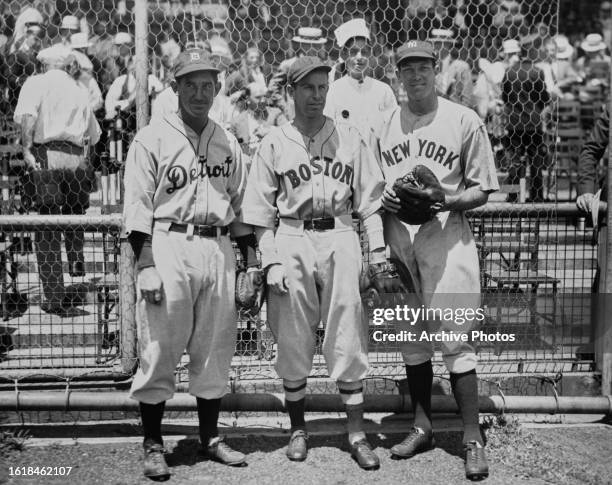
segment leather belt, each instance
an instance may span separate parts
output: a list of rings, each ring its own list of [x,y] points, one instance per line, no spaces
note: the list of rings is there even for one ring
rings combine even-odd
[[[321,218],[317,219],[303,220],[304,230],[308,230],[323,231],[333,229],[335,228],[335,220],[332,216],[331,218]]]
[[[227,226],[219,226],[197,225],[191,225],[193,228],[193,235],[201,237],[213,238],[215,237],[228,234],[229,231]],[[168,230],[173,232],[184,233],[186,234],[190,225],[187,224],[176,223],[172,222]]]
[[[84,155],[84,147],[80,146],[68,141],[53,140],[46,143],[40,144],[36,144],[35,146],[46,149],[46,150],[57,151],[69,154],[78,155]]]

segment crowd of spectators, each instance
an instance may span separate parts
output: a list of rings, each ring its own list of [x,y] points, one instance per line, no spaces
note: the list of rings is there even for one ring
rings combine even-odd
[[[343,74],[343,62],[333,36],[334,28],[352,18],[364,18],[371,30],[370,75],[390,86],[399,102],[406,98],[394,69],[394,48],[409,37],[433,40],[440,57],[440,72],[436,83],[441,94],[475,109],[485,121],[494,142],[516,131],[509,123],[518,93],[504,93],[504,77],[524,56],[543,77],[545,88],[540,94],[531,84],[522,86],[540,111],[560,99],[588,100],[596,87],[607,92],[610,61],[608,45],[611,36],[609,22],[601,20],[593,32],[558,31],[556,23],[563,25],[553,4],[508,0],[485,1],[481,0],[398,0],[375,2],[365,0],[284,2],[273,0],[231,0],[213,3],[194,1],[149,1],[149,46],[150,58],[149,89],[153,114],[164,109],[155,105],[160,94],[171,87],[171,65],[185,47],[196,46],[208,49],[221,68],[224,100],[217,103],[220,120],[228,127],[244,133],[245,120],[250,120],[249,137],[241,142],[252,148],[254,133],[264,133],[270,121],[269,112],[281,111],[282,118],[274,117],[273,123],[292,117],[292,103],[282,89],[283,73],[297,57],[307,54],[317,55],[331,64],[336,78]],[[16,104],[21,87],[27,78],[41,69],[40,51],[48,46],[65,45],[75,50],[80,68],[79,81],[88,91],[92,109],[103,126],[122,115],[124,129],[135,130],[134,21],[133,2],[122,0],[35,0],[27,2],[5,2],[0,22],[0,101],[2,112],[9,116]],[[605,19],[610,17],[610,2],[601,2],[598,18]],[[104,132],[93,159],[106,150],[107,138]],[[561,0],[561,8],[568,8],[568,18],[577,19],[578,12]],[[174,102],[171,91],[165,101]]]

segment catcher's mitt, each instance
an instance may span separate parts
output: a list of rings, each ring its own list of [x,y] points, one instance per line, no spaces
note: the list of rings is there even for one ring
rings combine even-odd
[[[235,294],[235,299],[238,309],[251,316],[255,316],[260,311],[265,295],[265,281],[263,271],[259,269],[253,268],[247,269],[243,267],[237,269],[236,275]]]
[[[440,183],[434,173],[428,167],[421,165],[416,165],[410,172],[395,181],[392,187],[400,201],[401,209],[395,214],[402,222],[413,225],[418,225],[423,224],[433,219],[436,213],[441,209],[445,199],[445,195]]]

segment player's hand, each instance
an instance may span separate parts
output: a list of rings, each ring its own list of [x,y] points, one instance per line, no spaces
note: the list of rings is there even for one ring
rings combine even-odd
[[[579,196],[576,201],[576,205],[578,209],[586,213],[590,212],[592,203],[594,198],[594,194],[590,193],[586,193]]]
[[[392,213],[397,213],[400,208],[401,208],[400,201],[392,187],[386,186],[383,192],[382,201],[382,205],[385,210]]]
[[[141,269],[138,274],[138,285],[142,298],[149,303],[160,304],[163,298],[163,284],[158,272],[154,266]]]
[[[268,268],[267,275],[267,283],[270,290],[279,295],[284,295],[288,293],[288,281],[285,270],[284,266],[281,264],[274,264]]]

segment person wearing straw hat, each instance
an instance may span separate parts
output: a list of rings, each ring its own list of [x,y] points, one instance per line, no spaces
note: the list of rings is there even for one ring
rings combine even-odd
[[[89,205],[89,195],[95,188],[95,179],[86,152],[86,144],[95,144],[99,140],[101,130],[92,112],[87,93],[74,79],[79,67],[70,48],[59,44],[39,51],[38,60],[46,66],[47,71],[43,74],[30,77],[22,88],[14,115],[14,121],[21,126],[23,154],[28,170],[24,183],[25,198],[42,214],[84,214]],[[82,314],[70,306],[66,298],[61,257],[61,236],[59,232],[46,230],[36,232],[37,257],[44,298],[41,307],[43,311],[65,317],[73,317]],[[64,235],[70,276],[81,277],[85,275],[83,248],[84,238],[82,231],[68,230]]]
[[[140,363],[130,390],[130,397],[139,402],[144,434],[144,476],[160,480],[168,477],[170,472],[165,461],[161,426],[166,401],[173,396],[175,389],[175,370],[185,350],[189,353],[189,392],[196,397],[200,440],[206,457],[226,465],[237,466],[245,464],[245,455],[233,449],[219,437],[218,420],[222,397],[226,393],[229,371],[236,344],[235,253],[228,234],[234,235],[250,274],[258,275],[254,236],[250,228],[239,222],[247,172],[245,158],[235,137],[209,118],[208,114],[220,85],[217,79],[219,69],[210,62],[209,53],[200,49],[189,49],[178,55],[173,68],[178,94],[178,110],[156,119],[137,133],[128,151],[125,176],[124,227],[136,257],[138,298],[137,313]]]
[[[606,54],[607,47],[601,34],[597,33],[589,33],[580,45],[581,50],[585,53],[576,61],[576,67],[581,77],[587,81],[594,80],[598,80],[606,84],[610,81],[602,73],[609,73],[609,69],[611,60],[610,56]],[[607,69],[601,69],[601,66],[607,66]]]
[[[395,96],[390,86],[369,76],[371,51],[370,34],[364,19],[353,19],[338,27],[334,33],[346,66],[346,75],[331,83],[327,96],[324,114],[335,120],[342,119],[356,126],[369,142],[371,134],[379,132],[384,113],[397,107]]]
[[[446,29],[432,29],[430,33],[429,40],[433,45],[439,56],[439,68],[436,78],[436,89],[440,95],[450,100],[471,108],[474,106],[473,91],[473,84],[471,70],[467,62],[459,59],[453,31]]]
[[[59,27],[59,38],[57,42],[58,43],[68,46],[70,46],[70,39],[72,35],[81,31],[79,19],[75,16],[71,15],[67,15],[62,18],[61,23]]]
[[[573,63],[574,47],[570,44],[569,40],[565,35],[559,34],[554,39],[556,47],[556,59],[553,63],[553,70],[556,74],[557,85],[565,98],[574,99],[570,89],[576,84],[580,84],[584,81],[575,68]]]

